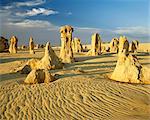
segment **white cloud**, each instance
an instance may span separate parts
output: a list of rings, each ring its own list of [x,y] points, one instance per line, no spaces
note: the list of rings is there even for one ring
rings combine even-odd
[[[17,4],[15,5],[19,7],[22,6],[34,6],[43,4],[47,1],[45,0],[34,0],[30,1],[22,2],[18,2],[14,3]]]
[[[32,10],[28,10],[24,13],[18,12],[15,14],[18,16],[35,16],[40,14],[43,15],[47,15],[58,14],[58,12],[53,10],[42,8],[36,8],[38,9],[34,8]]]
[[[150,29],[147,27],[138,26],[134,27],[120,27],[116,28],[116,30],[112,31],[118,34],[139,34],[146,35],[150,34]]]
[[[20,21],[16,22],[18,21],[13,22],[15,21],[8,22],[8,25],[20,27],[27,28],[45,28],[46,29],[47,28],[54,27],[54,25],[47,21],[41,20],[33,20],[25,19],[27,20]]]
[[[67,15],[72,15],[72,12],[68,12]]]

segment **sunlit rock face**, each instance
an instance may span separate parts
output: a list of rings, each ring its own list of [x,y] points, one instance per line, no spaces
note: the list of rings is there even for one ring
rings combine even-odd
[[[49,83],[53,81],[54,81],[54,77],[52,76],[48,70],[44,69],[35,69],[31,71],[28,75],[24,81],[24,82],[29,84],[44,83]]]
[[[60,28],[61,43],[60,57],[63,63],[69,63],[74,62],[73,52],[72,47],[72,36],[73,28],[71,26],[67,25],[63,26]]]
[[[29,39],[29,53],[31,54],[35,54],[34,49],[34,45],[33,38],[31,36]]]
[[[102,42],[99,34],[98,33],[94,33],[91,38],[92,38],[91,43],[91,50],[86,54],[89,55],[94,56],[102,54],[101,53],[101,48],[102,50],[101,46]]]
[[[18,38],[16,36],[12,36],[10,40],[9,52],[12,53],[17,53],[17,48]]]
[[[132,83],[139,83],[150,84],[150,69],[143,67],[139,62],[136,56],[134,55],[129,54],[128,50],[129,46],[129,44],[126,38],[124,37],[125,38],[121,38],[119,42],[119,51],[117,63],[115,68],[111,76],[111,79],[118,81]]]
[[[136,53],[138,49],[139,45],[139,41],[135,40],[134,39],[131,43],[130,50],[132,53]]]
[[[83,51],[83,47],[81,43],[81,40],[80,39],[75,37],[72,41],[72,48],[74,53],[79,53]]]
[[[118,38],[113,38],[111,41],[109,47],[110,45],[110,52],[114,52],[117,53],[118,52],[118,48],[119,42]]]

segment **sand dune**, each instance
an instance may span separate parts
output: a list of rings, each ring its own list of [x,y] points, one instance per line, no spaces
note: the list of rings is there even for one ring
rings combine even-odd
[[[107,79],[107,74],[110,74],[113,70],[115,66],[117,58],[117,54],[104,54],[100,56],[94,57],[79,55],[74,56],[78,62],[71,64],[65,65],[64,69],[52,70],[51,69],[51,73],[56,75],[57,80],[49,84],[43,84],[28,85],[23,83],[23,81],[26,77],[26,75],[22,75],[18,73],[14,74],[9,71],[19,65],[20,62],[27,58],[32,58],[34,57],[39,58],[43,55],[43,51],[38,52],[34,55],[28,55],[22,51],[18,53],[14,56],[7,54],[1,54],[1,58],[0,71],[1,82],[0,83],[0,119],[4,120],[7,119],[15,119],[13,120],[22,119],[42,119],[76,120],[116,120],[150,120],[150,85],[130,84],[118,82],[111,80]],[[149,67],[150,66],[149,62],[150,58],[146,53],[137,53],[140,63],[145,66]],[[82,72],[78,71],[77,69],[84,71]],[[7,58],[9,61],[6,62]]]

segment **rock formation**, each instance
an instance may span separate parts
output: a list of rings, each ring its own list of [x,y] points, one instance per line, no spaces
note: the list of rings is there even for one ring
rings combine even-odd
[[[25,64],[15,70],[14,72],[19,72],[23,74],[29,74],[27,73],[31,72],[31,70],[38,69],[48,69],[46,70],[54,69],[58,69],[63,67],[63,64],[62,64],[52,48],[51,47],[49,42],[47,42],[45,49],[45,53],[44,57],[40,60],[36,59],[31,59]]]
[[[78,53],[83,51],[83,49],[80,39],[75,37],[72,41],[72,46],[73,52]]]
[[[91,45],[91,50],[86,54],[88,55],[97,56],[95,55],[100,55],[101,53],[101,44],[102,42],[100,37],[98,33],[94,33],[96,34],[93,34],[91,38],[92,38]]]
[[[1,36],[0,39],[0,52],[2,52],[7,51],[8,47],[9,49],[8,40]]]
[[[119,49],[118,60],[114,71],[111,76],[111,79],[113,79],[117,81],[133,83],[139,83],[150,84],[150,69],[143,67],[139,62],[136,56],[129,54],[129,50],[128,52],[129,47],[129,43],[126,37],[122,37],[121,35],[119,42]]]
[[[114,71],[111,76],[111,79],[118,81],[132,83],[139,83],[150,84],[150,69],[143,67],[139,62],[136,56],[129,54],[125,54],[127,53],[123,52],[119,54],[117,63]]]
[[[129,51],[129,43],[126,37],[124,36],[120,36],[119,40],[119,44],[118,49],[119,47],[119,53],[125,52],[123,53],[127,54]]]
[[[12,53],[17,53],[17,46],[18,40],[16,36],[12,36],[10,40],[9,52]]]
[[[63,63],[69,63],[74,62],[73,52],[72,49],[72,44],[71,46],[72,42],[72,36],[73,28],[71,26],[67,25],[66,26],[62,26],[60,29],[61,39],[61,46],[60,53],[60,57]]]
[[[130,50],[132,53],[137,52],[138,46],[139,46],[139,42],[137,40],[133,40],[131,43]]]
[[[118,51],[118,46],[119,42],[118,38],[113,38],[110,43],[110,52],[114,52],[117,53]]]
[[[52,48],[51,47],[49,42],[47,42],[45,49],[45,55],[44,56],[40,61],[38,65],[38,68],[43,69],[56,69],[64,67],[63,66],[59,59]]]
[[[27,48],[25,45],[22,45],[21,48],[23,50]]]
[[[44,83],[49,83],[55,80],[53,76],[50,74],[48,70],[44,69],[35,69],[33,70],[29,73],[27,77],[24,81],[25,83],[29,84]]]
[[[29,50],[30,54],[35,54],[34,49],[34,45],[33,38],[31,36],[29,39]]]

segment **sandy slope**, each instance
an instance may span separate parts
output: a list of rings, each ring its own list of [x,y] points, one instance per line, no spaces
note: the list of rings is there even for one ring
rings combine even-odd
[[[68,120],[73,119],[98,120],[96,119],[103,120],[150,120],[150,85],[142,85],[122,83],[114,81],[107,79],[106,75],[112,72],[115,66],[117,58],[116,54],[105,54],[100,56],[94,57],[90,57],[82,55],[76,55],[76,60],[79,61],[70,65],[66,65],[63,70],[53,70],[50,72],[54,75],[55,73],[58,79],[52,83],[48,84],[25,85],[21,82],[25,79],[26,75],[23,75],[10,73],[10,70],[20,65],[20,61],[34,57],[39,58],[43,55],[43,52],[38,51],[34,56],[30,55],[26,52],[22,51],[15,55],[11,55],[4,53],[0,54],[1,59],[0,70],[0,76],[1,80],[0,85],[0,119],[15,119],[13,120],[22,119],[51,119]],[[145,66],[150,67],[150,57],[145,53],[137,53],[140,62]],[[79,68],[85,72],[81,72],[77,70]]]

